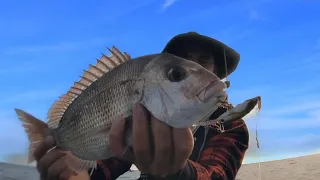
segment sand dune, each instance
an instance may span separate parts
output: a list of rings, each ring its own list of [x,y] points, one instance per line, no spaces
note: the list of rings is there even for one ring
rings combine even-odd
[[[237,180],[320,180],[320,154],[315,154],[311,155],[294,158],[287,159],[275,161],[265,162],[261,163],[261,179],[259,179],[259,163],[249,164],[243,165],[238,174]]]
[[[265,162],[261,163],[261,179],[259,179],[258,163],[252,164],[247,164],[243,165],[237,177],[237,180],[320,180],[320,154],[315,154],[306,156],[288,159],[275,161]],[[4,163],[0,163],[0,180],[35,180],[39,179],[38,174],[34,167],[18,165]],[[124,180],[130,180],[137,179],[139,175],[138,171],[134,172],[129,172],[117,179]]]

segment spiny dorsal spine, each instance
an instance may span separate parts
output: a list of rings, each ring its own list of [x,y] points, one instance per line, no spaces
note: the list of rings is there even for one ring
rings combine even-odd
[[[56,101],[53,104],[49,110],[47,115],[48,123],[47,123],[50,128],[54,128],[58,127],[60,120],[70,104],[86,89],[94,82],[100,78],[105,74],[109,72],[118,66],[130,60],[131,59],[130,55],[125,52],[121,53],[117,48],[113,46],[112,49],[107,48],[111,52],[111,56],[107,56],[103,53],[100,59],[97,59],[96,65],[89,65],[89,69],[85,70],[79,81],[74,83],[74,85],[69,89],[67,93],[63,95]]]

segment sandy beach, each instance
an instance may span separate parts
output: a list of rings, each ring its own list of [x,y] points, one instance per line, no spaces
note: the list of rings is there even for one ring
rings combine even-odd
[[[315,154],[311,155],[293,158],[268,162],[264,162],[260,164],[261,174],[261,179],[259,179],[259,163],[249,164],[243,165],[238,174],[237,180],[320,180],[320,154]]]
[[[259,177],[259,163],[248,164],[244,164],[241,168],[237,176],[237,180],[319,180],[320,174],[320,154],[311,155],[294,158],[287,159],[275,161],[265,162],[260,163],[261,179]],[[34,167],[18,165],[4,163],[0,163],[0,180],[38,180],[38,174]],[[117,179],[124,180],[133,180],[139,178],[139,171],[126,173]]]

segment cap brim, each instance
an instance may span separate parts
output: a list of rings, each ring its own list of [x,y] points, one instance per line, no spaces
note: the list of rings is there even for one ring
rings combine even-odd
[[[169,41],[165,47],[162,52],[170,53],[178,56],[183,54],[187,51],[193,48],[199,48],[204,49],[212,53],[215,59],[215,66],[217,66],[217,76],[222,79],[231,74],[237,67],[240,60],[240,54],[233,49],[229,47],[223,43],[215,39],[202,35],[192,32],[181,34],[174,37]],[[225,71],[225,60],[227,64],[227,74]]]

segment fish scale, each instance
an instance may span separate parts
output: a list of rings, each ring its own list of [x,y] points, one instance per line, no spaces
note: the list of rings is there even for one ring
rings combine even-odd
[[[204,120],[209,115],[218,108],[222,101],[226,99],[225,84],[215,75],[196,63],[170,54],[156,54],[139,57],[132,60],[128,54],[120,52],[117,48],[113,47],[111,51],[111,56],[102,55],[95,66],[90,65],[89,70],[85,70],[81,79],[72,86],[68,92],[60,97],[52,106],[48,112],[48,122],[44,123],[31,115],[21,110],[15,109],[19,118],[23,123],[30,142],[29,153],[29,163],[34,160],[33,153],[39,141],[47,134],[52,135],[56,142],[56,146],[71,153],[65,158],[65,162],[73,171],[80,171],[96,167],[96,161],[112,157],[109,147],[109,139],[108,138],[111,126],[121,115],[126,118],[132,116],[132,109],[135,103],[141,103],[155,117],[173,127],[178,128],[182,128],[189,127],[196,122]],[[126,144],[128,148],[131,144],[131,127],[128,127],[126,132]],[[201,98],[197,97],[201,94]]]

